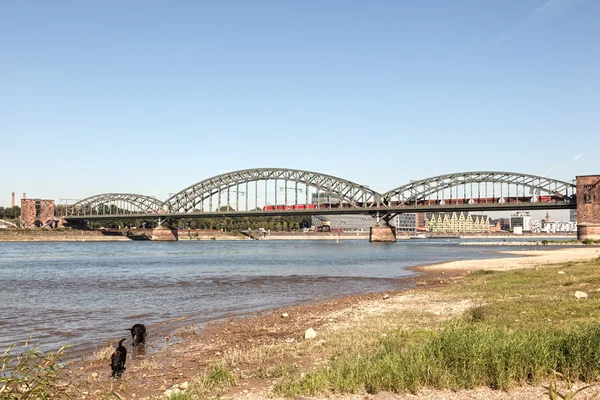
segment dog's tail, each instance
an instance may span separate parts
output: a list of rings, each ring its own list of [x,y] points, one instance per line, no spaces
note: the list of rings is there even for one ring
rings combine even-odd
[[[122,343],[127,339],[123,338],[125,339],[121,339],[119,342],[118,346],[122,346]]]

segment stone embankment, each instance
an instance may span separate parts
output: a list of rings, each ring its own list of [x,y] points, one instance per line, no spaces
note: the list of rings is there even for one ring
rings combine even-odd
[[[124,236],[112,236],[103,234],[101,231],[89,230],[76,230],[72,229],[66,230],[27,229],[0,229],[0,242],[27,242],[34,241],[71,241],[75,242],[96,241],[129,241],[130,239]]]

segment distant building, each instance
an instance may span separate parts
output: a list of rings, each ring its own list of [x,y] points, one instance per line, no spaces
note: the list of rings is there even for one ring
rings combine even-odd
[[[570,210],[569,221],[572,222],[577,222],[577,211],[576,209],[572,209]]]
[[[329,226],[332,231],[334,231],[368,232],[375,223],[375,219],[368,215],[359,215],[349,214],[346,215],[312,216],[311,221],[313,226],[318,228],[323,226],[323,221],[329,221]]]
[[[368,232],[372,226],[376,223],[376,219],[368,215],[360,215],[348,214],[346,215],[338,215],[316,216],[312,216],[312,225],[318,228],[322,226],[324,221],[329,221],[329,226],[332,231]],[[407,213],[405,214],[400,214],[391,219],[389,224],[400,232],[414,232],[417,228],[417,222],[422,220],[421,225],[424,230],[424,214]]]
[[[21,201],[21,213],[19,218],[20,228],[58,227],[59,220],[54,216],[55,206],[54,200],[38,199],[27,199],[23,198]]]
[[[515,231],[515,227],[517,231],[527,232],[531,232],[531,223],[532,219],[531,215],[527,212],[518,212],[510,216],[510,226],[511,230]]]
[[[490,219],[487,215],[473,215],[469,212],[465,214],[464,212],[454,213],[426,213],[426,218],[427,222],[426,226],[426,230],[430,232],[457,233],[466,233],[487,232],[491,232]]]

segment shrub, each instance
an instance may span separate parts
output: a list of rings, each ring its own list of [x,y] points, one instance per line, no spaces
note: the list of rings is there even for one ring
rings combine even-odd
[[[60,362],[68,345],[61,347],[58,351],[44,353],[40,351],[37,344],[32,346],[27,341],[21,354],[12,355],[15,345],[11,345],[0,357],[0,397],[5,400],[30,399],[54,399],[68,397],[66,385],[60,385],[59,382],[63,374],[65,365]]]

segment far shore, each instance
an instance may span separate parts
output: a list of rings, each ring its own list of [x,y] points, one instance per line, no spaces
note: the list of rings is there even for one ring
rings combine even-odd
[[[210,365],[221,362],[237,364],[237,384],[225,394],[228,399],[276,399],[270,393],[274,380],[268,376],[258,380],[250,371],[257,367],[256,362],[265,370],[276,367],[270,364],[264,366],[258,354],[269,353],[275,350],[288,352],[305,345],[318,353],[306,359],[299,356],[296,362],[303,369],[322,363],[322,357],[328,357],[327,352],[319,355],[319,343],[329,340],[339,332],[361,328],[373,318],[393,313],[400,315],[427,309],[440,318],[446,318],[464,312],[471,304],[467,302],[449,303],[436,292],[435,288],[455,283],[471,272],[480,270],[501,271],[528,268],[540,268],[563,262],[584,261],[600,257],[600,247],[574,247],[568,248],[502,252],[516,257],[490,259],[453,261],[410,268],[421,274],[402,279],[413,283],[411,289],[329,299],[317,299],[312,303],[253,313],[246,317],[238,317],[178,329],[164,337],[150,336],[149,343],[162,349],[146,358],[129,360],[126,387],[122,395],[125,399],[156,398],[171,388],[186,385],[205,373]],[[73,378],[86,380],[90,375],[96,377],[87,384],[90,393],[111,384],[106,360],[96,361],[86,359],[75,364],[71,372]],[[540,388],[524,388],[522,397],[514,397],[504,392],[478,388],[465,395],[445,393],[443,397],[450,399],[476,398],[495,399],[522,398],[541,398]],[[319,341],[312,345],[306,344],[302,337],[307,328],[313,328],[318,334]],[[338,399],[364,399],[369,397],[359,394],[334,397]],[[421,396],[407,395],[399,398],[420,398]],[[437,392],[425,391],[435,398]]]
[[[152,233],[151,229],[131,230],[132,235],[128,236],[121,230],[110,231],[69,229],[57,230],[32,229],[28,230],[14,229],[0,229],[0,242],[92,242],[148,240]],[[484,233],[478,234],[453,234],[427,233],[428,239],[410,239],[410,234],[398,232],[397,241],[414,240],[485,239],[490,240],[496,245],[511,245],[525,241],[558,240],[576,240],[576,234],[531,234],[515,235],[507,232],[488,234]],[[289,240],[369,240],[369,232],[362,231],[360,232],[269,232],[260,236],[258,240],[270,240],[274,241]],[[216,230],[179,230],[177,238],[181,241],[204,241],[208,240],[245,241],[254,239],[237,232],[223,232]],[[481,242],[476,242],[475,245],[482,245]]]

